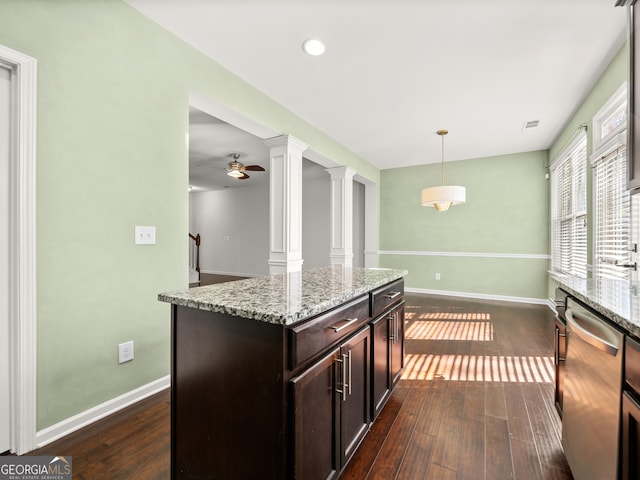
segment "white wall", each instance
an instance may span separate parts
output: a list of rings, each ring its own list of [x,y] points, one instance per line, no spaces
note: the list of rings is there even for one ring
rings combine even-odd
[[[353,186],[353,267],[364,267],[365,234],[365,188],[364,184],[354,181]]]
[[[303,178],[302,199],[302,246],[303,268],[310,268],[330,265],[330,256],[331,240],[330,236],[331,220],[330,214],[331,210],[331,183],[330,176],[323,168],[310,174],[305,174]]]
[[[268,274],[269,238],[269,204],[268,185],[224,190],[190,193],[190,230],[192,234],[201,233],[200,265],[202,273],[212,273],[231,274],[251,276]]]

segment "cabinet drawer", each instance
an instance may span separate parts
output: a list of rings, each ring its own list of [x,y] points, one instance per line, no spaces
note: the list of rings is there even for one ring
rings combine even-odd
[[[402,300],[404,295],[404,283],[403,279],[400,279],[373,291],[371,297],[371,316],[375,317],[382,313],[390,306]]]
[[[369,296],[365,295],[335,309],[290,328],[288,332],[289,350],[289,368],[293,370],[348,336],[369,321]]]
[[[640,344],[629,337],[626,337],[625,358],[625,381],[634,389],[636,393],[640,394]]]

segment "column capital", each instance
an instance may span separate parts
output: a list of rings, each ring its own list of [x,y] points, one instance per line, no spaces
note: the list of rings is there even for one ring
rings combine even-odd
[[[297,151],[302,152],[308,149],[308,145],[302,141],[293,136],[289,135],[282,135],[280,136],[274,137],[263,140],[263,143],[267,148],[272,149],[279,147],[286,147]]]
[[[340,166],[334,167],[324,169],[331,175],[332,179],[338,179],[347,178],[352,179],[355,175],[357,173],[355,169],[347,166]]]

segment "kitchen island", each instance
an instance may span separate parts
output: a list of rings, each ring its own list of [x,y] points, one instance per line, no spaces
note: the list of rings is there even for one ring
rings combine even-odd
[[[172,329],[171,469],[173,479],[193,478],[234,479],[337,478],[368,431],[377,414],[388,399],[403,367],[404,337],[404,270],[368,269],[333,266],[286,274],[279,274],[161,294],[159,300],[171,303]]]

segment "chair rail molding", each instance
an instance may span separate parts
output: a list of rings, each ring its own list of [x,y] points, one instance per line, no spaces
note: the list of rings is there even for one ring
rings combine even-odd
[[[10,161],[10,239],[9,292],[10,380],[11,451],[19,455],[34,449],[36,433],[36,164],[37,60],[5,46],[0,45],[0,66],[11,71],[11,91],[12,101]]]
[[[395,255],[418,256],[460,257],[498,258],[508,258],[531,259],[549,260],[552,257],[548,254],[506,253],[461,252],[457,251],[403,251],[405,250],[398,251],[382,250],[378,252],[381,255]]]

